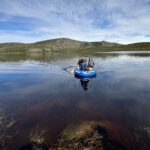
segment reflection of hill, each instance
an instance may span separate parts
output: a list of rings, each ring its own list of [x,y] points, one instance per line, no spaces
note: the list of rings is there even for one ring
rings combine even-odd
[[[106,58],[119,57],[117,56],[124,55],[124,54],[111,53],[97,53],[93,52],[77,53],[68,52],[70,53],[60,52],[45,52],[47,53],[39,52],[36,52],[32,53],[6,53],[0,54],[0,62],[18,61],[28,60],[32,60],[46,62],[60,60],[66,59],[70,58],[69,59],[77,57],[85,57],[92,56],[105,59]],[[133,53],[129,54],[125,54],[125,55],[127,55],[137,57],[149,57],[150,55],[150,53],[142,53],[144,54],[136,53],[131,54]]]

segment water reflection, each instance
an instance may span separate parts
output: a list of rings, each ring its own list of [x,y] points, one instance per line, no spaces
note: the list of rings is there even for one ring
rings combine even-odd
[[[90,82],[91,84],[96,77],[96,74],[95,76],[87,77],[83,77],[75,76],[75,78],[80,80],[81,86],[82,87],[84,91],[88,91],[88,87]]]

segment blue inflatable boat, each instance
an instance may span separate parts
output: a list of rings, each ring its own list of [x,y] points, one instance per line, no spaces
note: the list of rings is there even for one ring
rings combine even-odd
[[[78,68],[77,67],[74,71],[75,76],[86,77],[88,77],[96,75],[96,71],[97,73],[96,68],[92,68],[88,71],[83,71]]]

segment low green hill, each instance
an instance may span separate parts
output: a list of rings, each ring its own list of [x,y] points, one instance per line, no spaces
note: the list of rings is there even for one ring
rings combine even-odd
[[[74,40],[66,38],[57,38],[59,39],[54,39],[48,40],[32,43],[27,44],[21,43],[0,43],[0,52],[36,52],[55,51],[59,51],[63,50],[72,51],[76,51],[80,50],[81,51],[87,49],[85,50],[94,51],[104,51],[129,50],[150,50],[150,42],[144,43],[137,43],[125,45],[120,44],[116,43],[108,42],[104,41],[98,42],[87,42]]]

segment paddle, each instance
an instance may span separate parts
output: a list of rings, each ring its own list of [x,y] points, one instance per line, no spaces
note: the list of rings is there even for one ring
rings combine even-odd
[[[71,73],[74,74],[74,70],[72,70]]]

